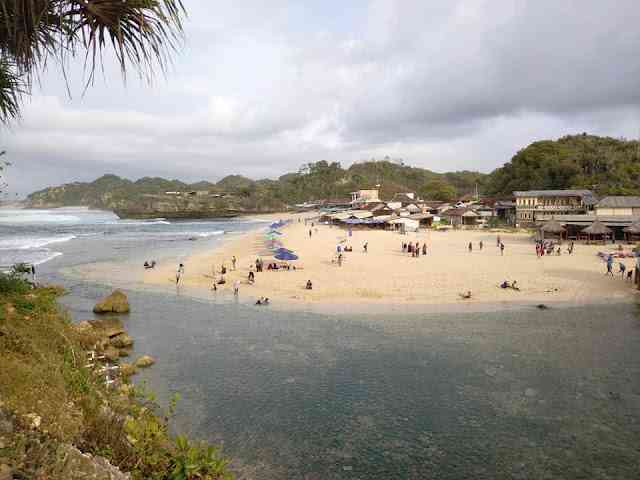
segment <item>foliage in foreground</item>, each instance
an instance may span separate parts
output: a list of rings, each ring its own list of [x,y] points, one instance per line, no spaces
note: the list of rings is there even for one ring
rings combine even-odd
[[[232,478],[227,470],[227,460],[221,456],[219,450],[204,443],[191,442],[182,436],[172,440],[168,432],[168,421],[173,411],[174,403],[165,411],[160,410],[153,397],[140,388],[127,384],[117,390],[106,388],[95,371],[85,367],[85,350],[94,344],[97,338],[74,329],[68,318],[58,308],[56,299],[63,291],[54,287],[32,289],[29,284],[19,278],[0,274],[0,403],[0,408],[12,412],[18,420],[13,437],[8,443],[12,448],[0,449],[0,463],[8,463],[25,477],[60,479],[59,448],[61,444],[71,444],[84,452],[102,456],[137,480],[186,480],[203,479],[212,480]],[[41,424],[35,432],[26,419],[33,414],[41,418]]]
[[[89,76],[88,83],[92,81],[96,66],[101,64],[103,51],[110,50],[114,53],[123,75],[132,67],[143,77],[150,78],[156,65],[163,69],[167,65],[169,56],[182,32],[182,20],[184,11],[181,0],[3,0],[0,4],[0,121],[5,123],[20,116],[20,96],[29,92],[32,80],[45,68],[47,61],[54,60],[64,65],[68,58],[78,56],[85,58]]]

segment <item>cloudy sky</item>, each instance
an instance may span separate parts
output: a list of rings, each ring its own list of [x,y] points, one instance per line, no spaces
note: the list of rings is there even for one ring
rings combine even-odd
[[[603,135],[637,137],[640,133],[640,6],[634,0],[529,0],[373,0],[326,1],[244,0],[227,1],[183,0],[189,12],[185,42],[166,77],[159,76],[151,86],[130,75],[125,86],[116,68],[107,61],[104,74],[84,96],[81,63],[69,67],[71,99],[58,68],[50,66],[24,107],[22,122],[0,132],[0,146],[8,151],[12,164],[8,176],[12,192],[24,193],[53,184],[91,179],[108,172],[132,178],[149,175],[189,180],[216,179],[233,172],[255,178],[275,177],[310,161],[325,159],[349,163],[369,158],[400,157],[408,163],[438,171],[473,169],[487,172],[509,160],[518,149],[535,140],[586,131]]]

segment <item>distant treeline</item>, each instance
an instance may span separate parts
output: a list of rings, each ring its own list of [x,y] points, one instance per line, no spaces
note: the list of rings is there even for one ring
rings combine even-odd
[[[380,187],[381,198],[386,199],[399,192],[415,192],[426,199],[449,201],[474,192],[477,187],[480,194],[501,198],[509,198],[514,190],[538,189],[591,188],[598,194],[640,194],[640,142],[582,134],[563,138],[535,142],[517,153],[508,163],[489,174],[472,171],[439,173],[386,160],[357,163],[345,169],[337,162],[320,161],[304,165],[298,172],[283,175],[276,180],[268,179],[254,180],[238,175],[230,175],[215,183],[205,181],[189,184],[176,180],[147,177],[132,181],[113,175],[105,175],[90,183],[73,183],[41,190],[30,195],[27,200],[32,206],[45,205],[84,205],[96,208],[123,208],[144,194],[159,194],[169,191],[205,191],[231,194],[227,202],[246,209],[278,210],[288,205],[321,199],[345,199],[353,190]]]

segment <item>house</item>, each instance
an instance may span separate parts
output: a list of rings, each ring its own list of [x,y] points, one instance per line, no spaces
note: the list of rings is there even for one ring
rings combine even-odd
[[[368,203],[378,203],[380,202],[378,189],[371,189],[369,190],[359,190],[355,192],[351,192],[351,202],[352,206],[362,206]]]
[[[386,215],[390,215],[395,211],[386,204],[381,202],[382,203],[375,204],[371,204],[367,205],[366,209],[370,211],[376,216]]]
[[[410,204],[414,204],[419,200],[414,192],[403,192],[401,193],[397,193],[392,197],[391,202],[394,203],[400,203],[400,207],[404,207]]]
[[[451,208],[442,213],[442,217],[448,220],[452,226],[473,226],[477,225],[480,215],[472,209],[464,207],[462,208]]]
[[[528,191],[515,191],[513,194],[516,200],[516,222],[519,224],[533,224],[537,222],[547,220],[557,215],[568,215],[585,214],[592,209],[596,201],[595,197],[590,190],[532,190]]]
[[[512,201],[496,201],[494,204],[494,215],[499,221],[508,225],[515,225],[516,221],[516,203]]]
[[[640,196],[607,196],[600,200],[595,206],[595,212],[597,216],[613,216],[617,215],[640,216]]]

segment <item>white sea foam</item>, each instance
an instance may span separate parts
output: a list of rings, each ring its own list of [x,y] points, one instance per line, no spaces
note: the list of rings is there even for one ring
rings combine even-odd
[[[226,232],[223,230],[215,230],[217,231],[202,232],[198,232],[193,236],[196,236],[205,238],[213,236],[222,235]]]
[[[62,236],[48,237],[14,237],[0,240],[0,250],[22,250],[42,248],[43,247],[50,244],[67,242],[77,237],[74,235],[60,235]]]

